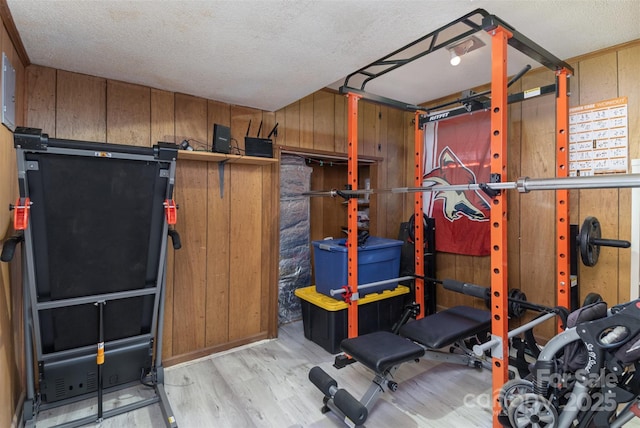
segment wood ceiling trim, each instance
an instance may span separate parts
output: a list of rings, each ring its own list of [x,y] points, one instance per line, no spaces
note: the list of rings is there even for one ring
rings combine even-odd
[[[11,13],[6,0],[0,0],[0,17],[15,48],[18,56],[24,67],[26,67],[31,64],[30,60],[22,42],[21,38],[13,20]]]

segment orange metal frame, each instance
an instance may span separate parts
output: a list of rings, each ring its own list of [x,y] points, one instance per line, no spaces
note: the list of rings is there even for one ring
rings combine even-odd
[[[571,310],[570,301],[570,229],[569,206],[569,190],[564,189],[556,191],[556,247],[557,257],[556,268],[557,304]],[[556,121],[556,177],[568,177],[569,153],[568,142],[569,137],[568,100],[568,87],[569,71],[564,68],[557,72]],[[561,331],[560,321],[558,321],[558,332]]]
[[[354,190],[358,188],[358,102],[361,96],[351,93],[347,94],[348,112],[347,128],[348,148],[348,184]],[[348,269],[348,286],[352,294],[358,293],[358,261],[357,257],[358,245],[358,240],[357,213],[358,209],[357,198],[350,198],[348,201],[348,219],[347,226],[348,230],[347,245]],[[350,338],[358,336],[358,299],[349,302],[348,310],[347,314],[348,318],[348,337]]]
[[[497,418],[501,408],[498,397],[500,389],[508,380],[508,319],[507,232],[507,197],[506,192],[502,192],[493,199],[490,214],[491,230],[490,234],[491,242],[491,291],[492,335],[502,337],[501,347],[498,352],[494,352],[492,357],[493,383],[493,426],[501,426]],[[500,26],[491,31],[492,41],[491,124],[491,175],[498,174],[501,181],[506,181],[508,112],[507,97],[507,53],[508,39],[513,35],[508,31]]]
[[[424,241],[423,206],[423,192],[416,192],[414,195],[414,233],[415,258],[415,299],[420,305],[420,310],[417,319],[425,317],[424,284],[424,246],[423,239]],[[421,111],[416,111],[414,120],[415,124],[414,138],[415,154],[414,158],[415,164],[415,168],[414,187],[421,187],[424,175],[423,166],[423,155],[424,151],[423,142],[423,131],[420,126],[420,115],[426,113]]]
[[[493,198],[490,212],[491,232],[491,294],[492,336],[501,338],[501,348],[492,354],[493,427],[501,427],[498,419],[501,409],[499,394],[502,387],[508,380],[508,307],[507,194],[503,191]],[[508,105],[507,94],[507,49],[512,33],[500,25],[489,31],[492,38],[491,102],[491,174],[504,182],[507,178]],[[569,203],[567,190],[556,190],[557,266],[557,304],[569,308],[570,295],[569,260]],[[568,176],[568,86],[569,71],[564,68],[557,72],[557,96],[556,103],[557,177]],[[424,317],[424,256],[423,252],[424,226],[422,221],[423,213],[423,192],[416,192],[414,196],[415,236],[415,299],[421,303],[418,318]],[[358,101],[362,96],[349,91],[347,95],[348,103],[348,183],[352,189],[358,189]],[[348,202],[348,284],[352,293],[357,293],[357,199],[351,198]],[[415,151],[414,155],[415,169],[414,186],[422,187],[423,167],[423,131],[419,124],[422,111],[417,111],[415,118]],[[358,309],[357,300],[350,303],[348,311],[348,337],[358,336]]]

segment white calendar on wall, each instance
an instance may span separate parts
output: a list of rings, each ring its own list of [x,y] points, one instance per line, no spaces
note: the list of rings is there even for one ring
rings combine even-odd
[[[602,174],[628,173],[628,120],[627,97],[620,97],[600,102],[576,107],[569,108],[569,158],[570,176],[588,176]]]

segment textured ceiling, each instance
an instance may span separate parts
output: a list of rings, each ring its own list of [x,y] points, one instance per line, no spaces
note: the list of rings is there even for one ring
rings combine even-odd
[[[565,59],[640,38],[640,0],[421,0],[365,1],[351,0],[175,1],[17,0],[6,0],[30,60],[35,64],[104,77],[271,111],[279,109],[321,88],[337,84],[348,74],[477,8],[485,8],[561,59]],[[489,51],[486,47],[468,55],[459,67],[450,67],[446,51],[437,51],[415,67],[402,68],[367,87],[368,91],[409,103],[417,104],[485,83],[489,80]],[[508,73],[515,74],[527,60],[515,56]]]

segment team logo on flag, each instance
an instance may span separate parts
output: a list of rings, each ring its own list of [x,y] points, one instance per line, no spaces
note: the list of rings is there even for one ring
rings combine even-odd
[[[488,111],[480,111],[472,114],[428,122],[425,127],[423,182],[425,186],[435,183],[441,185],[464,185],[488,182],[490,177],[490,119]],[[464,190],[428,191],[424,193],[424,212],[435,219],[436,251],[467,255],[482,256],[490,254],[490,206],[491,198],[480,190]]]
[[[489,219],[486,214],[490,208],[489,202],[476,190],[463,190],[459,191],[439,191],[433,192],[432,198],[436,200],[442,200],[442,209],[443,217],[452,222],[464,216],[470,220],[475,221],[488,221]],[[472,170],[466,167],[463,163],[449,147],[445,147],[440,153],[439,158],[439,165],[424,176],[423,183],[432,182],[441,185],[476,184],[477,182],[476,177]]]

